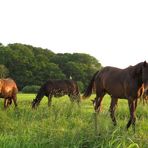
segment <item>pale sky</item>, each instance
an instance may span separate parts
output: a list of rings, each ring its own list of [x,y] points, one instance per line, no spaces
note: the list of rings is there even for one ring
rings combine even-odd
[[[87,53],[93,56],[99,60],[103,66],[114,66],[122,68],[132,65],[136,64],[139,62],[146,60],[148,61],[148,1],[146,0],[77,0],[0,0],[0,42],[5,45],[12,43],[18,43],[27,44],[38,47],[46,48],[51,50],[56,53],[63,53],[67,52],[71,53],[76,52],[83,53]]]

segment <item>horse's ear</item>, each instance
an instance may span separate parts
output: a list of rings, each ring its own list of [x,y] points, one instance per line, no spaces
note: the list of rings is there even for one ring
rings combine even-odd
[[[144,68],[145,66],[146,68],[147,63],[145,60],[143,63]]]

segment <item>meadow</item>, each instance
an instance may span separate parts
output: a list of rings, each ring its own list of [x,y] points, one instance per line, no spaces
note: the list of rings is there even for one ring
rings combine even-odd
[[[109,112],[109,108],[110,100],[109,96],[105,96],[102,106],[102,112],[97,115],[97,121],[94,111],[91,100],[94,96],[92,94],[91,98],[82,101],[80,107],[76,104],[72,104],[69,100],[68,95],[60,98],[53,98],[52,104],[51,108],[47,106],[47,99],[48,98],[44,97],[39,107],[35,110],[31,109],[31,102],[35,95],[36,94],[18,94],[18,108],[15,109],[14,105],[12,105],[6,110],[4,110],[3,105],[3,99],[0,100],[0,147],[3,148],[35,148],[89,148],[148,148],[148,105],[143,106],[142,104],[138,104],[136,113],[137,117],[136,126],[136,132],[133,131],[131,126],[127,132],[126,128],[125,128],[129,118],[129,112],[128,105],[126,100],[119,100],[118,107],[116,113],[117,122],[117,126],[114,127],[111,120]]]

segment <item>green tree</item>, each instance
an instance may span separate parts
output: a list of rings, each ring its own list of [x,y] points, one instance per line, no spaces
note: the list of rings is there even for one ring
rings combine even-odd
[[[7,62],[11,60],[10,59],[11,55],[10,54],[12,50],[11,49],[11,48],[3,46],[0,46],[0,64],[6,65],[9,63]]]
[[[59,53],[61,54],[57,54],[51,58],[51,61],[59,65],[59,66],[68,79],[71,77],[75,80],[80,81],[84,84],[84,86],[85,88],[88,84],[93,75],[97,70],[101,69],[102,66],[101,65],[98,61],[98,60],[91,56],[87,54],[79,53],[75,53],[71,54],[67,53],[63,54]]]
[[[32,71],[35,65],[34,64],[35,58],[34,60],[34,55],[31,49],[24,45],[20,44],[9,44],[8,47],[12,49],[11,50],[9,54],[10,54],[10,57],[8,61],[7,62],[7,66],[9,70],[10,74],[11,77],[15,79],[20,89],[21,88],[25,85],[25,86],[29,83],[33,76]]]
[[[8,77],[9,71],[5,66],[6,65],[1,65],[0,63],[0,78],[4,78]]]
[[[0,45],[0,64],[5,66],[8,70],[8,74],[4,74],[14,79],[17,83],[20,89],[24,87],[24,86],[33,85],[40,85],[42,84],[49,79],[68,79],[71,77],[75,80],[80,82],[80,85],[86,87],[88,84],[94,73],[101,68],[101,64],[98,61],[98,60],[91,56],[87,54],[77,53],[69,54],[71,53],[57,54],[56,54],[50,50],[37,47],[33,47],[33,46],[15,43],[16,44],[10,44],[6,46]]]
[[[39,66],[36,70],[34,74],[34,76],[32,84],[35,85],[41,85],[46,81],[49,79],[65,79],[65,75],[58,66],[59,65],[57,65],[53,63],[45,63],[47,64],[43,64]]]

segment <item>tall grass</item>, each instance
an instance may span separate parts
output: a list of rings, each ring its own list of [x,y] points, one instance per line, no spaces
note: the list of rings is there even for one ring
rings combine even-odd
[[[93,107],[90,99],[82,101],[80,107],[76,104],[72,104],[67,96],[60,98],[53,98],[52,106],[49,108],[47,105],[47,99],[43,98],[40,105],[37,109],[33,110],[31,108],[31,102],[35,95],[34,94],[30,95],[20,94],[18,96],[18,107],[16,110],[13,105],[5,111],[3,108],[3,101],[1,98],[0,107],[0,147],[5,148],[19,148],[17,147],[26,148],[44,148],[48,147],[53,148],[59,148],[63,147],[78,148],[78,147],[83,148],[116,148],[114,147],[123,148],[136,148],[140,147],[148,148],[148,143],[147,139],[148,135],[148,113],[147,106],[138,105],[137,112],[136,133],[134,134],[131,127],[128,132],[125,127],[129,117],[129,111],[127,101],[119,101],[118,108],[116,114],[118,124],[115,128],[111,121],[108,110],[110,102],[110,98],[106,96],[103,101],[103,110],[95,119]]]

